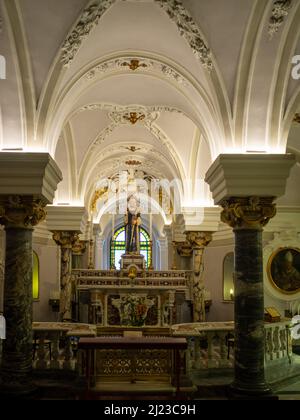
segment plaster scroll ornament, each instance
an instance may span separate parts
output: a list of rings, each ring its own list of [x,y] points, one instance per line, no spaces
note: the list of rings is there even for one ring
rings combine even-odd
[[[154,0],[168,15],[174,22],[177,26],[179,30],[180,34],[188,43],[197,59],[199,60],[203,67],[209,71],[213,71],[213,67],[212,56],[211,51],[204,40],[197,24],[193,19],[191,15],[185,8],[180,0]]]
[[[106,61],[96,66],[92,69],[87,72],[83,77],[88,80],[94,80],[98,75],[103,75],[109,72],[127,72],[129,68],[133,72],[145,73],[146,72],[154,72],[160,74],[166,78],[178,83],[179,84],[187,86],[190,83],[174,69],[167,65],[154,60],[142,57],[133,58],[129,59],[126,57]]]
[[[196,57],[205,69],[212,71],[213,65],[211,51],[204,40],[198,26],[190,14],[185,8],[180,0],[152,0],[166,12],[169,17],[176,25],[181,36],[187,41]],[[103,15],[119,0],[95,0],[84,10],[78,22],[63,44],[61,52],[62,56],[61,60],[64,67],[68,68],[74,59],[84,41],[98,24]],[[134,71],[144,66],[142,64],[134,62],[129,62],[129,68]],[[124,64],[124,61],[119,64]]]
[[[271,39],[273,38],[276,33],[277,33],[284,22],[285,18],[287,17],[292,6],[292,0],[276,0],[273,5],[272,14],[270,18],[268,32]]]
[[[93,29],[97,26],[98,22],[105,13],[117,0],[97,0],[95,3],[95,1],[86,8],[84,10],[77,24],[71,33],[65,41],[62,47],[62,62],[65,67],[69,67],[72,62],[73,61],[83,42],[89,35]]]
[[[293,121],[294,122],[300,124],[300,113],[296,113],[298,114],[295,114]]]

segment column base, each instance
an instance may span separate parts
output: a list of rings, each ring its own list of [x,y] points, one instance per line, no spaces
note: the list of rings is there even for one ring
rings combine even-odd
[[[4,384],[0,382],[0,400],[3,399],[33,399],[36,397],[38,389],[37,388],[32,382],[30,382],[22,384],[18,383]]]
[[[242,384],[233,383],[229,388],[228,392],[228,396],[230,400],[277,400],[280,398],[273,394],[272,390],[265,384],[258,386],[249,387],[241,385]]]

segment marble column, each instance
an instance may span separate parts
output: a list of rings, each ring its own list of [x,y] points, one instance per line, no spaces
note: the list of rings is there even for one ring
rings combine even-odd
[[[0,226],[0,314],[3,314],[3,308],[4,282],[5,260],[5,234],[3,230],[2,231],[3,227]]]
[[[3,344],[3,349],[1,373],[1,393],[17,395],[28,394],[34,389],[31,376],[32,366],[32,262],[33,255],[32,250],[32,239],[33,227],[46,218],[45,207],[46,203],[40,200],[36,200],[32,197],[11,196],[6,198],[2,196],[0,200],[0,224],[5,225],[6,236],[5,278],[4,293],[4,315],[6,319],[6,339]]]
[[[85,254],[87,246],[87,241],[83,241],[78,238],[80,237],[78,237],[72,248],[72,268],[75,269],[82,269],[83,267],[83,255]]]
[[[103,253],[103,249],[105,240],[104,239],[100,230],[97,230],[96,234],[95,247],[95,268],[96,270],[100,270],[103,269],[103,260],[104,258]]]
[[[74,245],[78,240],[78,232],[70,231],[57,231],[53,233],[53,238],[57,245],[60,246],[61,252],[61,275],[60,282],[61,286],[60,301],[60,314],[62,322],[68,322],[72,321],[72,299],[74,291],[72,280],[72,249]]]
[[[251,197],[249,198],[232,198],[222,202],[223,211],[221,219],[234,229],[235,237],[235,338],[236,342],[235,351],[235,379],[232,389],[237,395],[258,396],[269,395],[271,391],[266,383],[264,367],[265,359],[264,314],[263,258],[262,239],[263,228],[276,213],[274,198]]]
[[[194,322],[205,322],[206,318],[205,303],[205,289],[203,276],[204,270],[203,256],[205,248],[208,246],[212,239],[212,232],[187,232],[187,241],[190,245],[193,251],[193,314],[193,318]]]

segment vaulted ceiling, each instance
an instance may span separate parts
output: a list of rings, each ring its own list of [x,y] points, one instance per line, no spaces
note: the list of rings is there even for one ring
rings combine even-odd
[[[200,182],[211,164],[220,153],[260,152],[284,153],[287,147],[298,154],[300,124],[291,121],[300,109],[300,82],[291,78],[291,64],[293,55],[300,54],[300,0],[200,0],[46,0],[0,0],[0,14],[2,21],[0,39],[0,54],[5,57],[7,65],[7,80],[0,80],[0,148],[51,152],[62,170],[64,178],[56,198],[57,203],[84,203],[89,206],[97,185],[102,178],[112,177],[119,171],[133,169],[150,176],[168,180],[179,179],[183,184],[180,200],[183,207],[212,206],[212,201],[207,186]],[[293,187],[299,175],[299,167],[294,170],[287,195],[281,202],[286,205],[300,205],[300,193],[293,194]]]

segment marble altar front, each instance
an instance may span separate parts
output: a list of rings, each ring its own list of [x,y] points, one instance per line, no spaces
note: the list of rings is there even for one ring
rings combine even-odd
[[[167,271],[163,272],[147,271],[142,268],[133,265],[127,264],[125,269],[120,271],[114,270],[106,271],[84,270],[73,270],[72,274],[77,296],[77,317],[80,322],[87,321],[101,327],[122,327],[126,328],[135,327],[163,328],[168,327],[177,322],[176,306],[179,301],[188,305],[191,300],[191,274],[184,271]]]

